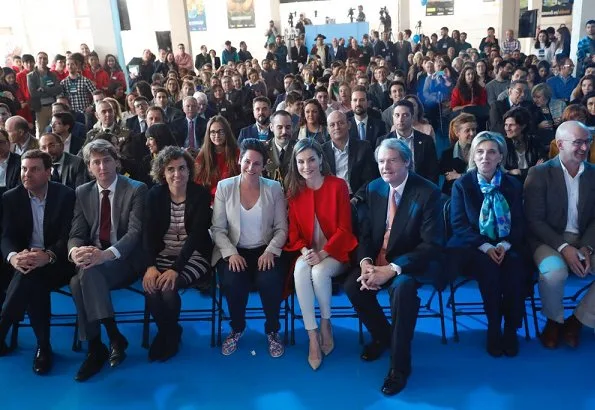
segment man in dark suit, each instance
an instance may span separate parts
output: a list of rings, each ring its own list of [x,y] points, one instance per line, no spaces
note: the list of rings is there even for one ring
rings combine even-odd
[[[363,204],[358,208],[359,230],[359,244],[355,253],[359,267],[355,267],[345,282],[345,290],[351,302],[372,336],[372,342],[365,346],[361,358],[367,361],[377,360],[386,348],[391,348],[391,363],[389,372],[381,389],[385,395],[398,394],[405,386],[411,371],[411,344],[414,333],[420,302],[417,292],[419,285],[430,278],[430,274],[440,272],[440,259],[443,243],[443,227],[441,212],[440,192],[436,185],[412,172],[412,154],[405,142],[392,138],[383,141],[375,153],[381,177],[369,183],[366,190]],[[377,300],[376,293],[382,289],[389,289],[392,325],[388,321]]]
[[[21,183],[20,176],[21,161],[19,155],[12,152],[10,152],[10,143],[6,131],[2,130],[0,132],[0,195],[6,191],[15,187]]]
[[[270,100],[266,97],[260,96],[255,98],[252,103],[253,109],[253,116],[256,121],[254,124],[241,129],[238,138],[238,144],[247,138],[255,138],[265,142],[269,140],[274,136],[270,126],[271,106]]]
[[[284,110],[279,110],[271,115],[270,122],[270,128],[274,136],[265,143],[268,149],[268,159],[264,167],[264,175],[268,178],[280,182],[283,187],[284,180],[287,175],[291,159],[293,148],[296,142],[292,137],[292,131],[293,127],[291,114]]]
[[[373,150],[376,146],[378,140],[387,133],[386,127],[383,121],[368,115],[368,101],[366,92],[364,86],[355,86],[351,95],[351,107],[354,115],[349,121],[350,125],[349,132],[349,138],[351,139],[368,141]]]
[[[117,174],[118,156],[115,147],[105,140],[98,139],[86,145],[83,149],[83,156],[86,164],[95,180],[77,188],[75,210],[68,245],[68,256],[78,267],[78,272],[69,283],[77,311],[80,339],[89,341],[89,351],[75,378],[78,381],[85,381],[100,371],[107,360],[112,368],[118,365],[126,358],[127,340],[118,330],[114,317],[114,312],[109,291],[131,284],[145,269],[141,243],[143,209],[147,192],[147,185]],[[110,342],[110,350],[101,341],[101,323],[105,326]]]
[[[380,66],[382,67],[377,67],[374,71],[374,75],[376,82],[370,85],[369,89],[369,93],[378,101],[379,105],[377,108],[381,111],[383,111],[391,105],[389,97],[389,83],[387,77],[388,72],[386,67]]]
[[[407,73],[409,68],[408,55],[412,53],[411,42],[404,40],[403,32],[399,32],[397,41],[394,45],[394,56],[392,60],[392,63],[395,68],[399,68]]]
[[[149,103],[146,97],[140,96],[135,98],[133,103],[135,109],[136,115],[127,119],[126,122],[126,128],[131,131],[132,135],[136,135],[142,133],[146,130],[147,126],[146,121],[146,114],[149,107]]]
[[[53,133],[43,134],[39,141],[40,150],[50,155],[52,161],[51,174],[51,181],[63,184],[73,189],[75,189],[89,180],[87,171],[83,159],[75,155],[70,154],[64,151],[64,146],[60,137]]]
[[[57,112],[53,114],[50,126],[47,128],[45,133],[54,133],[60,136],[64,144],[64,150],[70,154],[77,155],[84,143],[86,136],[86,131],[83,124],[79,124],[80,126],[78,133],[75,133],[74,128],[76,123],[71,113],[66,111],[64,112]]]
[[[413,153],[413,168],[417,174],[437,184],[439,176],[439,167],[435,145],[431,136],[422,133],[412,128],[414,108],[412,103],[407,100],[402,100],[394,104],[393,119],[393,124],[396,125],[396,131],[393,131],[380,139],[393,138],[397,138],[405,142]]]
[[[0,357],[8,352],[5,340],[8,331],[12,324],[21,320],[27,310],[37,341],[37,346],[33,364],[33,371],[39,375],[48,373],[52,366],[52,352],[50,344],[50,290],[66,285],[74,273],[74,266],[67,261],[66,245],[71,224],[75,199],[74,191],[67,187],[49,181],[52,163],[49,155],[38,150],[30,150],[23,154],[21,171],[22,185],[8,191],[2,197],[3,214],[2,253],[15,272],[8,288],[6,298],[0,317]]]
[[[587,161],[592,136],[589,129],[578,121],[568,121],[560,125],[556,131],[556,144],[559,150],[558,156],[540,165],[530,168],[524,186],[524,203],[528,232],[528,241],[539,272],[539,292],[543,307],[542,312],[547,318],[547,322],[541,334],[541,342],[546,347],[552,349],[558,347],[560,337],[571,347],[578,347],[582,326],[595,327],[595,286],[591,286],[572,314],[565,321],[563,304],[564,286],[571,271],[582,279],[593,273],[595,264],[595,206],[595,167]]]
[[[166,89],[162,87],[160,87],[155,90],[154,105],[161,108],[165,115],[164,121],[167,123],[171,123],[171,122],[184,117],[183,112],[172,106],[169,102],[169,95]]]
[[[531,103],[524,101],[524,93],[528,86],[526,81],[521,80],[511,81],[508,90],[508,99],[495,101],[490,108],[490,130],[501,134],[505,136],[506,134],[504,128],[504,122],[503,115],[513,107],[521,106],[527,108],[531,107]]]
[[[343,179],[347,182],[352,202],[356,203],[364,199],[365,189],[366,184],[372,180],[378,177],[378,170],[374,158],[373,149],[368,141],[357,138],[350,138],[350,123],[347,119],[346,115],[340,111],[335,111],[329,115],[327,120],[329,136],[331,140],[323,144],[323,151],[333,174]],[[361,98],[365,98],[365,93],[361,92]]]
[[[183,101],[183,109],[185,117],[174,121],[169,125],[177,141],[179,146],[198,152],[201,146],[206,132],[207,120],[203,118],[199,115],[199,105],[197,100],[193,97],[185,97]]]
[[[295,45],[290,48],[290,54],[292,62],[291,65],[291,72],[296,75],[299,71],[299,67],[298,69],[299,64],[304,65],[307,63],[308,57],[308,50],[304,43],[304,39],[300,34],[295,40]]]

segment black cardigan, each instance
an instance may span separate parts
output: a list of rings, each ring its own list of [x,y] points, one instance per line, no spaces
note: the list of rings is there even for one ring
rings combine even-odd
[[[181,272],[195,250],[196,250],[210,263],[213,246],[209,231],[211,224],[211,210],[210,206],[211,196],[207,189],[190,181],[187,187],[184,220],[186,232],[188,236],[176,261],[173,268],[177,272]],[[168,184],[159,184],[152,187],[148,192],[145,213],[144,246],[149,266],[155,266],[157,255],[166,247],[163,239],[170,225],[171,211],[171,199]]]

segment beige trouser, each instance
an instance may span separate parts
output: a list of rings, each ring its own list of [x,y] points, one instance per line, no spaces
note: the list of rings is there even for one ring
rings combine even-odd
[[[37,134],[39,139],[43,135],[45,128],[50,124],[52,116],[52,110],[51,106],[42,106],[40,111],[36,112]]]
[[[542,302],[542,312],[547,318],[560,323],[564,323],[564,310],[563,306],[564,286],[569,274],[569,269],[562,255],[554,249],[547,245],[542,244],[535,251],[533,258],[539,270],[539,292]],[[575,310],[574,314],[583,325],[591,327],[595,327],[595,286],[591,285]],[[595,273],[595,256],[591,256],[591,271],[584,279],[586,285],[589,281],[593,281]],[[578,234],[564,233],[564,240],[570,244],[575,245],[579,238]]]

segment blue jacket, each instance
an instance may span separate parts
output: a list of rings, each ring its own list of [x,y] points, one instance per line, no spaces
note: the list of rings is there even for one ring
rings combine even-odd
[[[501,241],[508,241],[517,252],[522,246],[524,234],[524,217],[522,205],[522,185],[517,179],[506,174],[503,175],[500,190],[508,203],[511,214],[511,230],[509,236],[492,240],[488,237],[480,234],[479,227],[479,216],[484,197],[477,180],[477,169],[469,171],[455,182],[452,189],[450,215],[452,230],[452,236],[447,243],[447,247],[469,247],[475,249],[485,243],[495,244]]]
[[[547,79],[547,83],[552,89],[552,99],[560,99],[569,102],[573,89],[574,90],[580,81],[576,77],[570,76],[565,80],[559,75]]]

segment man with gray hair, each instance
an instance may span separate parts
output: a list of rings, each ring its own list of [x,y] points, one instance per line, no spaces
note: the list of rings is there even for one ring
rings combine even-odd
[[[582,123],[575,121],[568,121],[561,124],[556,131],[556,145],[559,150],[559,155],[540,165],[530,168],[524,186],[524,202],[528,233],[528,240],[534,259],[539,271],[539,292],[542,302],[542,312],[547,318],[547,322],[541,334],[541,341],[544,346],[551,349],[558,347],[560,339],[573,348],[578,346],[582,326],[595,327],[595,286],[591,285],[588,291],[572,314],[565,321],[563,304],[564,286],[570,272],[582,279],[594,273],[595,259],[594,251],[595,243],[595,209],[592,205],[595,201],[595,167],[587,161],[592,139],[589,129]]]
[[[131,284],[145,269],[141,242],[143,209],[147,192],[147,185],[118,174],[119,158],[116,148],[106,140],[98,139],[88,143],[83,149],[84,160],[94,181],[82,185],[77,188],[74,215],[68,243],[68,258],[78,267],[78,272],[69,283],[77,311],[80,340],[89,342],[89,351],[74,380],[85,381],[100,371],[107,360],[112,367],[119,365],[126,357],[127,340],[118,330],[114,317],[114,311],[109,291]],[[101,324],[105,326],[110,342],[110,350],[101,342]]]
[[[381,142],[375,154],[380,176],[367,185],[363,201],[358,205],[359,243],[355,253],[359,266],[354,268],[346,280],[345,290],[356,311],[372,336],[372,342],[364,347],[361,358],[366,361],[377,360],[387,348],[391,350],[390,369],[380,390],[386,395],[394,395],[404,389],[412,369],[411,358],[411,346],[420,303],[417,290],[421,282],[432,281],[438,289],[444,289],[446,281],[440,280],[440,257],[443,245],[442,209],[439,190],[436,185],[412,171],[413,155],[406,142],[395,138],[388,138]],[[377,300],[377,292],[382,289],[389,289],[392,320],[390,324]]]
[[[186,148],[193,152],[198,152],[202,144],[206,130],[207,120],[204,116],[206,104],[200,95],[201,103],[195,98],[191,96],[183,98],[183,109],[185,116],[172,122],[170,127],[177,141],[179,146]]]
[[[5,121],[5,129],[8,134],[10,143],[11,144],[10,151],[16,154],[21,155],[31,149],[38,149],[39,145],[37,140],[30,132],[28,123],[26,119],[20,116],[12,116]]]

